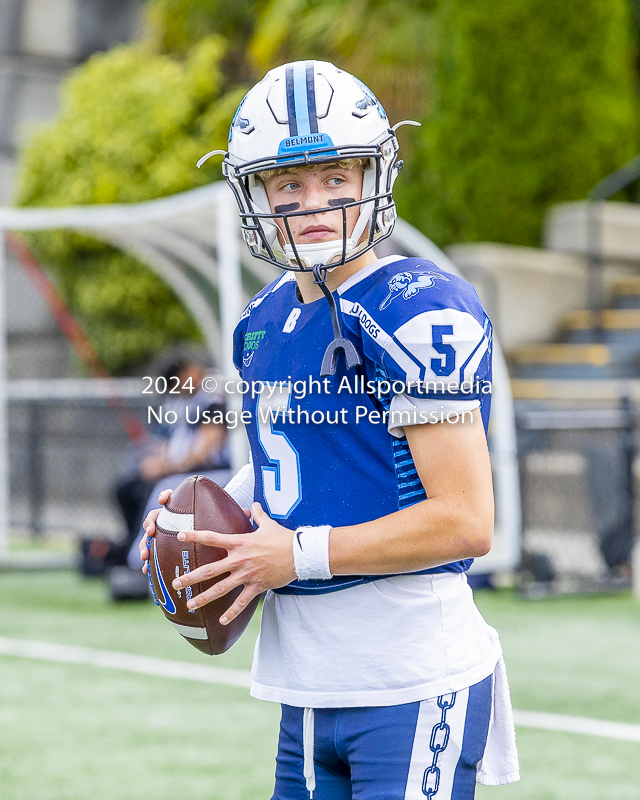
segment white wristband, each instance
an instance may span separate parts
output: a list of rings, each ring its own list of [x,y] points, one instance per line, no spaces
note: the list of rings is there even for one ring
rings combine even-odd
[[[294,567],[296,575],[299,580],[327,580],[332,577],[329,564],[329,534],[332,526],[326,525],[315,527],[307,526],[299,527],[294,533],[293,544]]]

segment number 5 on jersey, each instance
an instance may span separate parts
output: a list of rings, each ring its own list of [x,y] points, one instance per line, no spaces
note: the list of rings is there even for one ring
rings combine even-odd
[[[268,397],[268,391],[260,394],[257,406],[257,429],[259,442],[271,465],[261,467],[263,492],[269,516],[279,519],[286,519],[301,501],[301,488],[299,455],[284,432],[273,429],[278,419],[282,420],[282,409],[289,409],[291,398],[289,388],[285,387]]]

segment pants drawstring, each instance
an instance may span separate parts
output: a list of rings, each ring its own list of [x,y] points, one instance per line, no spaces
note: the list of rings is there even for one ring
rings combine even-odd
[[[309,793],[310,798],[312,799],[316,784],[315,778],[314,757],[314,712],[313,708],[305,708],[303,715],[303,772],[306,782],[306,787]]]

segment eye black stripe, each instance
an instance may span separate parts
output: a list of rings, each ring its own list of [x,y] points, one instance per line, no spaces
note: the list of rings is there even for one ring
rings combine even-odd
[[[310,133],[318,133],[318,127],[316,106],[315,93],[315,82],[313,62],[308,62],[306,66],[306,76],[307,102],[309,117],[309,121]]]
[[[354,198],[348,197],[343,198],[330,199],[327,201],[329,206],[339,206],[354,202],[356,202]]]
[[[300,207],[300,203],[294,203],[290,204],[286,204],[278,205],[274,207],[274,213],[286,213],[298,210]]]
[[[298,130],[295,112],[294,90],[293,71],[293,67],[288,67],[286,70],[286,85],[287,107],[289,130],[289,135],[293,137],[298,135]]]

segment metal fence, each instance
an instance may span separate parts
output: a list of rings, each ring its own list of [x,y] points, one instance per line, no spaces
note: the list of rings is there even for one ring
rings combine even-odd
[[[520,405],[516,418],[517,424],[523,520],[521,578],[521,588],[528,596],[541,596],[555,592],[607,590],[630,587],[631,583],[631,564],[634,541],[634,465],[636,449],[636,414],[631,402],[625,399],[618,407],[578,408],[557,407],[551,404]]]
[[[138,380],[96,381],[72,380],[25,380],[10,382],[9,401],[10,495],[10,522],[12,538],[24,538],[60,534],[118,537],[124,532],[124,526],[113,497],[114,486],[119,475],[134,458],[134,448],[126,428],[144,424],[148,399],[141,395],[142,382]]]

